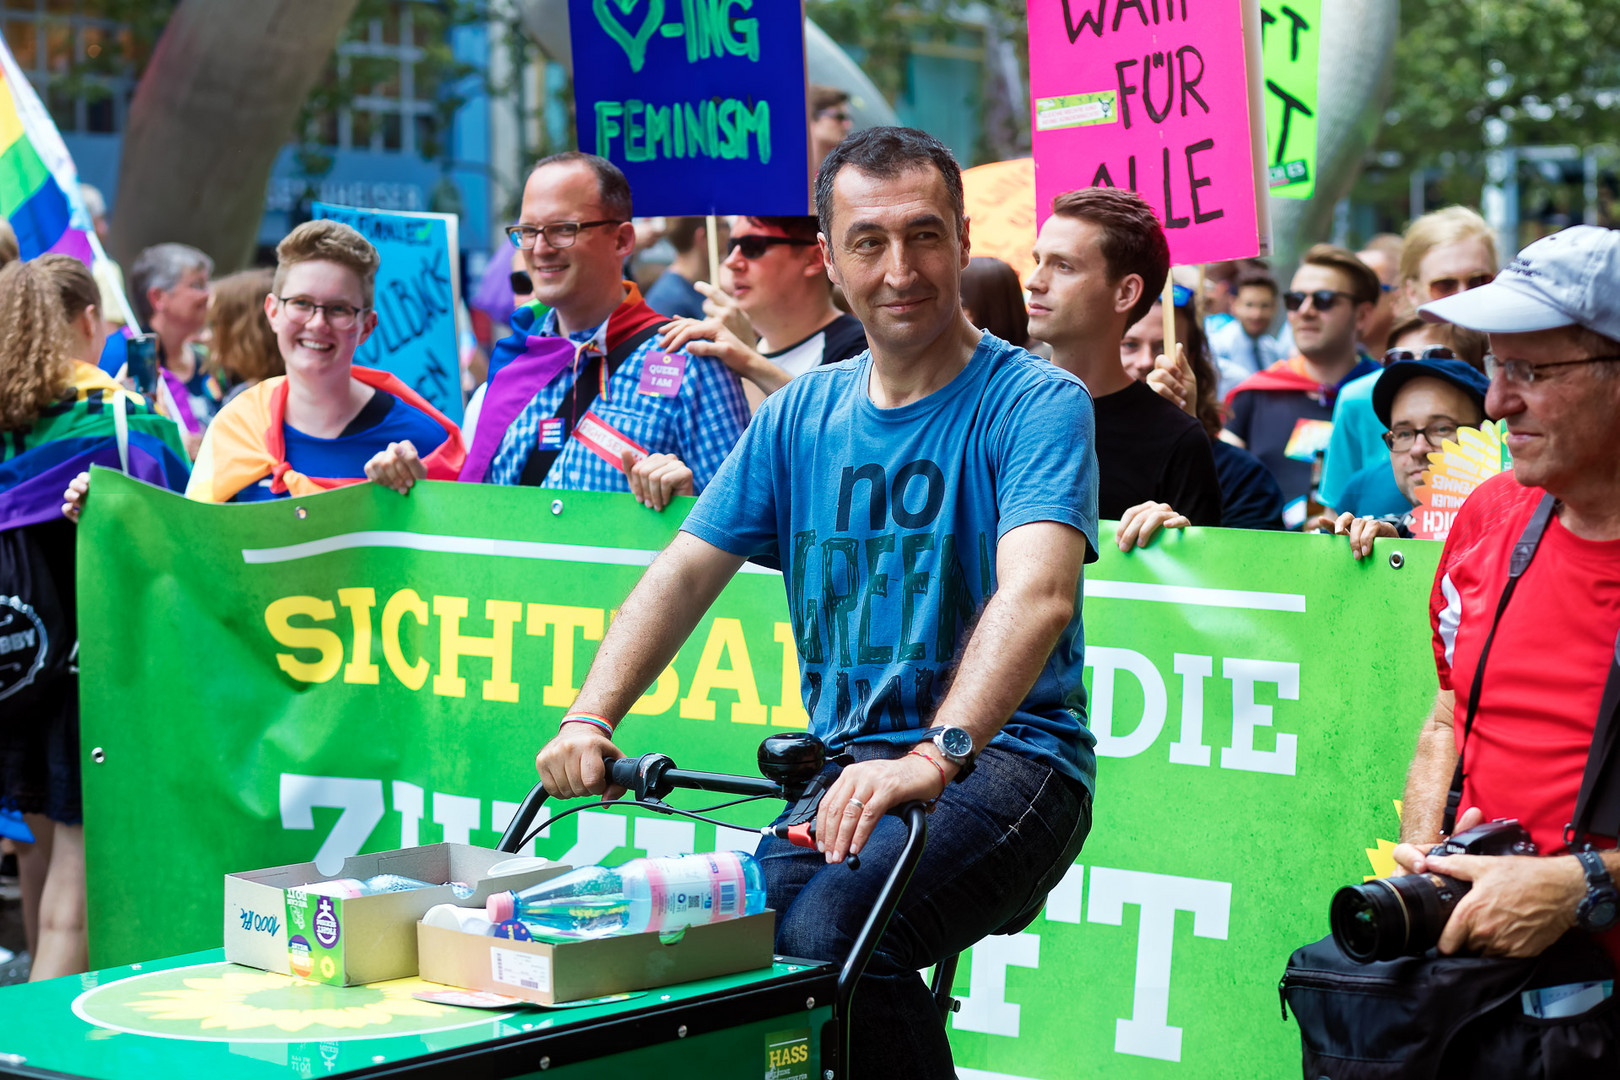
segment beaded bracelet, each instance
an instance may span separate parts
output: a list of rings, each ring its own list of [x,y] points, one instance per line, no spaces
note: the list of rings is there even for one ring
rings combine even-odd
[[[590,724],[601,729],[610,740],[614,732],[614,725],[605,718],[598,715],[580,712],[567,714],[559,724],[559,728],[571,722]]]
[[[918,750],[914,749],[907,752],[907,756],[916,756],[932,764],[939,772],[942,784],[942,789],[940,794],[926,804],[926,809],[931,813],[939,800],[943,795],[949,784],[941,764],[932,757]]]

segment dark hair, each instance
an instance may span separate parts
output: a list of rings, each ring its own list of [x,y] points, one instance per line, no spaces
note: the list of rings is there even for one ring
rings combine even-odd
[[[668,219],[665,236],[677,253],[683,255],[692,251],[696,241],[697,232],[705,227],[705,217],[673,217]]]
[[[1170,255],[1167,238],[1151,206],[1134,192],[1105,187],[1092,187],[1067,192],[1054,197],[1052,213],[1089,222],[1097,226],[1103,232],[1100,247],[1112,284],[1133,273],[1143,280],[1143,293],[1128,315],[1127,327],[1144,318],[1162,292],[1169,273]]]
[[[1246,287],[1259,287],[1268,289],[1275,298],[1281,292],[1277,281],[1267,272],[1254,270],[1250,270],[1237,279],[1234,288],[1234,295]]]
[[[1186,313],[1186,333],[1182,341],[1188,355],[1196,383],[1196,416],[1212,441],[1218,439],[1224,423],[1220,408],[1218,388],[1219,376],[1212,358],[1201,320],[1197,318],[1193,308],[1177,308],[1177,314]]]
[[[1019,347],[1023,347],[1029,339],[1028,316],[1019,279],[1015,270],[1001,259],[974,256],[961,277],[961,296],[963,307],[971,311],[978,326]]]
[[[597,178],[600,198],[606,213],[620,221],[630,221],[633,215],[633,207],[631,191],[627,178],[619,168],[606,158],[578,151],[563,151],[540,159],[534,166],[530,173],[551,165],[582,163],[591,169]]]
[[[788,238],[816,241],[819,225],[818,218],[810,215],[795,215],[793,216],[747,216],[745,220],[757,226],[778,229]]]
[[[829,153],[820,166],[815,185],[816,208],[821,231],[832,237],[833,184],[838,174],[847,165],[868,176],[881,179],[892,179],[911,171],[933,167],[943,176],[959,236],[965,226],[965,204],[960,167],[949,149],[935,137],[914,128],[883,126],[860,131],[843,140]]]
[[[846,92],[834,87],[818,84],[810,84],[809,91],[810,111],[813,118],[822,111],[845,103],[850,100],[850,95]]]
[[[1349,278],[1352,286],[1350,292],[1355,302],[1376,304],[1381,297],[1382,285],[1375,272],[1350,251],[1342,247],[1325,243],[1314,245],[1303,255],[1302,264],[1323,267],[1338,270]]]

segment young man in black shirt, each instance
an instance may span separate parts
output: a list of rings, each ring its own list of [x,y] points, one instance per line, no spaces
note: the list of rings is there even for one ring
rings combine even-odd
[[[1025,285],[1030,294],[1030,334],[1053,348],[1053,362],[1081,379],[1094,398],[1097,454],[1100,468],[1100,517],[1117,521],[1131,508],[1149,501],[1175,506],[1193,525],[1218,526],[1221,521],[1221,494],[1209,441],[1198,421],[1125,371],[1120,347],[1126,331],[1150,311],[1168,276],[1170,249],[1150,206],[1135,193],[1109,188],[1089,188],[1066,193],[1053,200],[1053,213],[1041,228],[1035,247],[1037,267]]]

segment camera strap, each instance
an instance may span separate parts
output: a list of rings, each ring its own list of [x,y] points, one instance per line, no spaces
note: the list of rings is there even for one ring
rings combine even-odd
[[[1486,664],[1496,631],[1520,578],[1528,568],[1539,546],[1556,505],[1556,499],[1550,494],[1545,494],[1515,545],[1510,558],[1508,581],[1502,593],[1476,667],[1470,690],[1463,737],[1446,802],[1441,831],[1443,835],[1450,835],[1454,830],[1459,810],[1465,776],[1464,758],[1467,742],[1476,716]],[[1616,686],[1616,672],[1611,668],[1610,688],[1620,695],[1620,686]]]
[[[1573,850],[1585,845],[1595,822],[1599,836],[1620,836],[1620,787],[1612,767],[1617,740],[1617,714],[1620,710],[1620,634],[1617,635],[1595,727],[1592,746],[1577,799],[1573,820],[1565,829],[1565,841]]]

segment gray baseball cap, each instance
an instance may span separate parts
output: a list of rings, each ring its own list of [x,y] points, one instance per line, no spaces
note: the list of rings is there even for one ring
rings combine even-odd
[[[1485,333],[1522,333],[1578,324],[1612,339],[1620,339],[1620,230],[1579,224],[1531,243],[1491,283],[1423,305],[1418,312],[1425,321],[1451,323]]]

